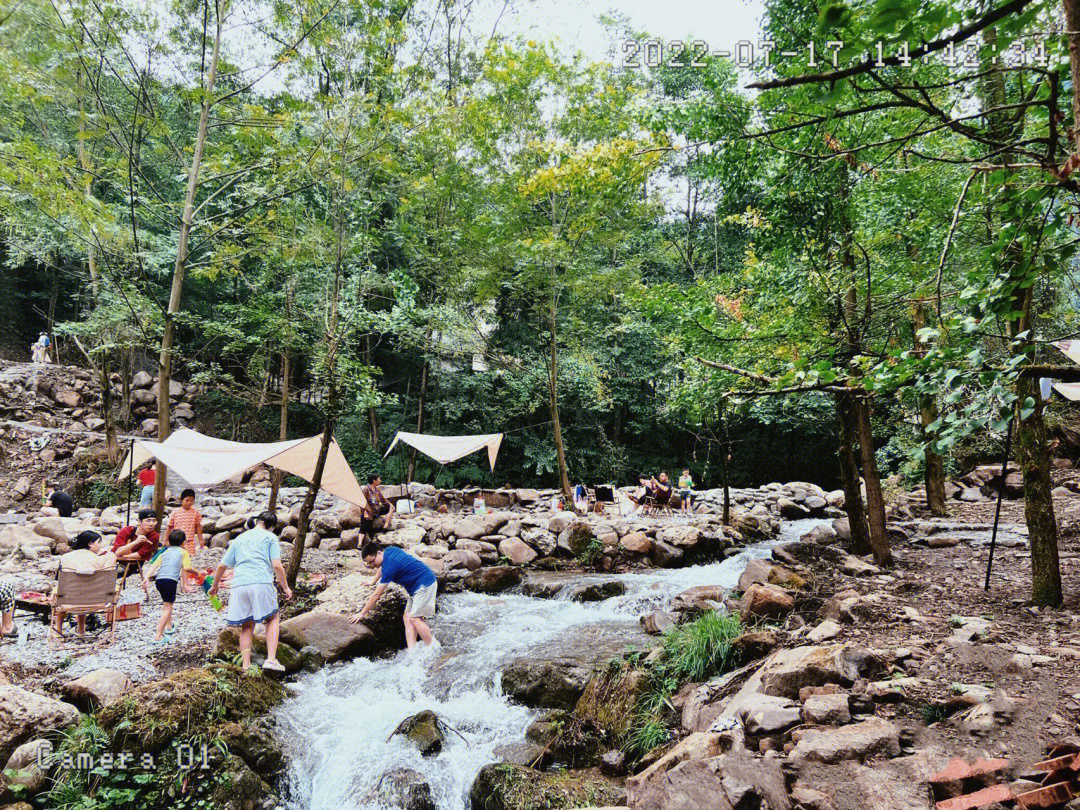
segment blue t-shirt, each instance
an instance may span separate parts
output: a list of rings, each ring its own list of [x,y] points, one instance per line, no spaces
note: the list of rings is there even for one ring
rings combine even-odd
[[[160,565],[157,575],[157,580],[166,580],[179,581],[182,570],[192,568],[190,557],[187,551],[181,546],[168,546],[162,551],[159,559]]]
[[[431,568],[416,558],[396,547],[391,546],[383,549],[383,557],[380,582],[384,584],[393,582],[401,586],[411,595],[415,594],[419,589],[436,583],[436,578]]]
[[[256,584],[274,584],[274,570],[271,562],[281,558],[279,537],[264,529],[255,528],[244,532],[231,542],[221,562],[226,566],[234,569],[232,587]]]

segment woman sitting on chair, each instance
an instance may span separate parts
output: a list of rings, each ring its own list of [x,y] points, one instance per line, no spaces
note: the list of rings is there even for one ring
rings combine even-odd
[[[117,563],[115,555],[110,551],[105,550],[102,535],[92,530],[84,530],[71,541],[72,550],[62,555],[59,561],[59,571],[66,571],[88,573],[103,569],[115,569]],[[85,634],[86,616],[80,614],[77,618],[77,633],[81,635]],[[58,610],[56,614],[57,622],[55,629],[61,633],[66,614]]]

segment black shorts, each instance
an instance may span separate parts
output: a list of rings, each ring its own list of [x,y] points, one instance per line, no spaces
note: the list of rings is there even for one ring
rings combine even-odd
[[[175,603],[178,583],[176,580],[164,579],[155,579],[155,585],[162,599],[163,603]]]

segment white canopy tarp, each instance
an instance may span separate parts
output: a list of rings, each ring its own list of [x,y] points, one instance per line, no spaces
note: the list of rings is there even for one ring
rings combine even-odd
[[[310,481],[314,474],[321,443],[321,436],[271,443],[241,443],[206,436],[188,428],[179,428],[163,442],[136,439],[121,469],[119,479],[126,477],[130,470],[153,458],[159,460],[193,486],[209,486],[240,474],[263,463]],[[363,507],[368,503],[335,438],[329,448],[321,482],[321,488],[352,504]]]
[[[399,430],[383,458],[387,457],[399,442],[409,445],[442,464],[447,464],[486,447],[490,466],[493,472],[503,437],[503,433],[460,436],[441,436],[403,432]]]
[[[1067,357],[1075,362],[1080,363],[1080,341],[1065,340],[1054,342],[1053,345],[1063,352]],[[1054,382],[1052,385],[1053,389],[1070,401],[1075,401],[1080,400],[1080,383],[1060,383]]]

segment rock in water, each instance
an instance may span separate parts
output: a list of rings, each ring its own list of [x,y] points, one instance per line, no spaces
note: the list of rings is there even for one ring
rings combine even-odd
[[[374,634],[364,623],[350,623],[345,615],[317,611],[312,611],[287,620],[281,623],[281,640],[297,650],[309,646],[317,648],[329,663],[340,659],[372,654],[376,646]]]
[[[614,580],[605,582],[593,583],[583,583],[573,586],[570,593],[570,600],[580,602],[597,602],[625,594],[625,584],[620,581]]]
[[[436,810],[436,805],[432,797],[431,789],[419,772],[406,768],[399,768],[384,773],[375,787],[359,800],[362,806],[374,805],[402,810]]]
[[[626,793],[615,782],[592,771],[542,772],[525,767],[503,763],[485,765],[476,777],[469,795],[472,810],[519,810],[523,808],[560,807],[611,807],[626,804]],[[558,806],[552,801],[555,796],[558,801]]]
[[[519,584],[522,579],[521,569],[513,566],[488,566],[473,571],[466,576],[464,582],[466,588],[472,591],[490,594],[502,592]]]
[[[592,670],[581,662],[573,659],[540,660],[526,659],[511,663],[502,671],[502,688],[511,699],[528,706],[537,707],[571,709],[581,696],[592,675]]]
[[[407,718],[399,724],[391,736],[402,735],[408,738],[417,748],[422,756],[430,756],[436,754],[441,750],[444,740],[444,736],[440,728],[440,723],[436,714],[428,709]]]

